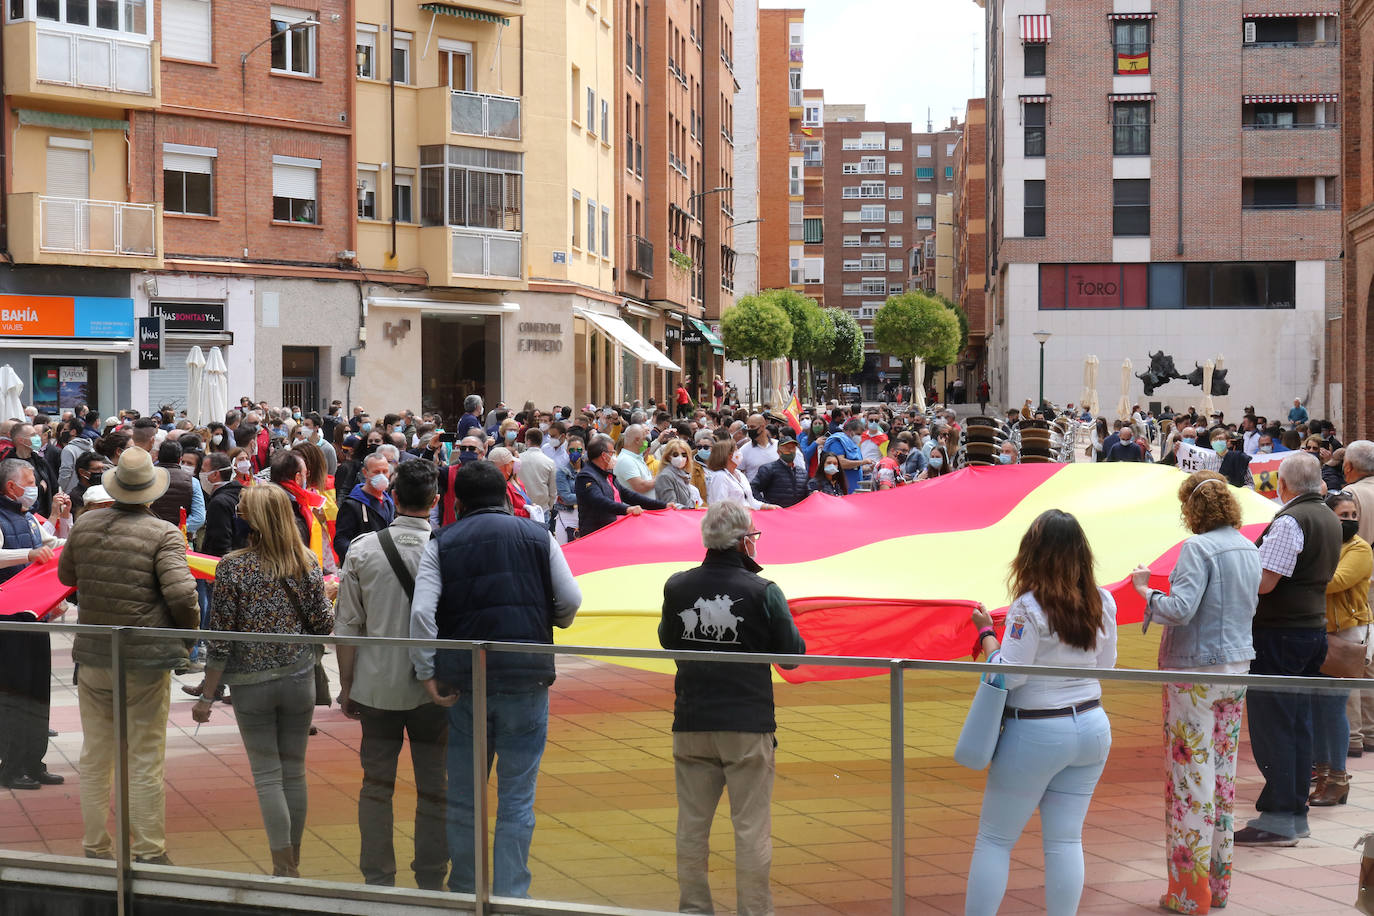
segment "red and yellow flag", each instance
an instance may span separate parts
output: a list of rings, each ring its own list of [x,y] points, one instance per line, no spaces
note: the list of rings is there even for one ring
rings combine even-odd
[[[795,392],[783,411],[783,415],[792,429],[794,433],[800,433],[802,428],[800,419],[801,413],[801,406]]]

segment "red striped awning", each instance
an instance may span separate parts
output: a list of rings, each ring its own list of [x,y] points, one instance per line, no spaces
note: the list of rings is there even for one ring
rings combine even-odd
[[[1020,15],[1020,37],[1023,42],[1030,43],[1049,43],[1051,38],[1051,17],[1047,14]]]
[[[1107,18],[1111,20],[1147,20],[1157,18],[1157,13],[1153,12],[1146,12],[1126,13],[1109,13]]]
[[[1268,18],[1336,18],[1340,15],[1338,11],[1299,11],[1295,12],[1269,12],[1249,13],[1243,14],[1243,19],[1248,20]]]
[[[1048,103],[1051,99],[1051,94],[1043,94],[1041,95],[1020,95],[1019,100],[1023,103]]]
[[[1274,95],[1243,95],[1243,104],[1303,103],[1333,103],[1338,101],[1338,94],[1278,94]]]
[[[1135,102],[1139,101],[1152,102],[1156,100],[1157,94],[1153,92],[1147,93],[1108,93],[1108,99],[1112,102]]]

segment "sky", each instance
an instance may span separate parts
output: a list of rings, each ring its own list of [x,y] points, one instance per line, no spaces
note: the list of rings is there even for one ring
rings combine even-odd
[[[969,0],[760,0],[761,8],[801,8],[805,10],[804,59],[804,89],[823,89],[827,103],[865,103],[870,120],[911,121],[915,131],[924,131],[928,115],[937,130],[947,125],[952,114],[962,119],[967,99],[984,95],[984,10]]]

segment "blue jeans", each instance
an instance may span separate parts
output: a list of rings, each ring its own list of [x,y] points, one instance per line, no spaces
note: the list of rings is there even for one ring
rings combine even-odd
[[[1311,694],[1251,688],[1248,694],[1248,723],[1253,755],[1266,782],[1255,805],[1261,816],[1250,821],[1250,826],[1289,838],[1306,835],[1310,772],[1313,761],[1313,703]],[[1250,673],[1257,674],[1300,676],[1317,676],[1325,656],[1325,628],[1279,628],[1257,627],[1252,631],[1256,658],[1251,662]]]
[[[1350,691],[1334,691],[1330,692],[1314,692],[1311,699],[1314,736],[1313,753],[1313,763],[1328,765],[1331,770],[1344,772],[1346,768],[1350,732],[1346,709]]]
[[[1111,743],[1111,730],[1107,714],[1100,707],[1078,715],[1036,720],[1007,719],[990,767],[968,881],[965,916],[991,916],[997,912],[1006,891],[1011,851],[1037,807],[1041,815],[1045,872],[1046,912],[1051,916],[1072,916],[1077,910],[1084,879],[1082,827],[1095,788],[1104,769]]]
[[[527,862],[535,822],[534,803],[537,776],[546,740],[549,702],[547,688],[536,688],[527,692],[487,695],[487,772],[489,777],[494,757],[499,787],[492,858],[493,872],[492,892],[498,896],[527,897],[531,880]],[[471,694],[463,694],[455,705],[449,708],[447,811],[447,835],[452,864],[448,885],[453,892],[471,893],[475,892],[473,768],[473,718]]]

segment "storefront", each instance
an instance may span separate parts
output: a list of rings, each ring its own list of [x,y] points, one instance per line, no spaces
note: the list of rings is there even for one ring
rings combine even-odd
[[[708,404],[712,403],[712,386],[715,377],[723,371],[724,346],[716,329],[702,320],[689,316],[684,316],[682,336],[683,352],[687,386],[695,401]]]
[[[84,402],[103,416],[110,416],[129,403],[130,358],[134,333],[133,299],[128,298],[85,296],[37,295],[0,293],[0,365],[10,365],[26,385],[20,400],[53,417]]]
[[[629,311],[622,317],[582,307],[573,307],[575,339],[579,348],[579,398],[585,393],[588,401],[599,405],[613,402],[647,402],[655,388],[655,375],[660,369],[669,373],[680,373],[682,368],[644,335],[651,332],[651,318]]]
[[[165,332],[161,368],[148,371],[148,390],[146,411],[150,412],[168,406],[178,413],[185,409],[189,386],[187,360],[192,348],[199,346],[204,357],[211,349],[218,346],[227,364],[234,334],[226,329],[225,313],[226,307],[224,301],[158,300],[149,302],[149,316],[163,318]]]

